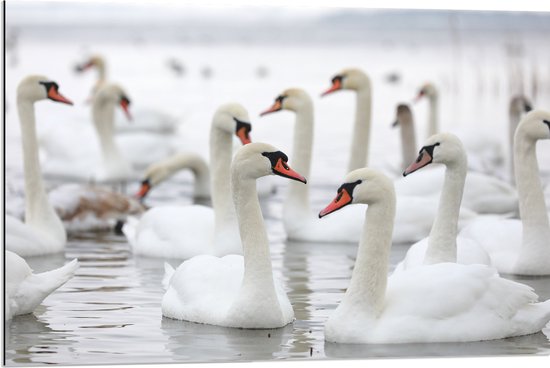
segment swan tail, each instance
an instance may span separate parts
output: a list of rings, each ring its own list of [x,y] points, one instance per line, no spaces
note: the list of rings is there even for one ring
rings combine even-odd
[[[64,284],[74,276],[75,272],[79,267],[79,263],[77,259],[74,259],[62,267],[49,271],[37,274],[30,275],[18,288],[17,295],[13,298],[18,302],[16,302],[18,310],[16,314],[23,314],[30,313],[49,295]]]
[[[550,299],[543,302],[531,304],[519,311],[516,316],[519,326],[525,329],[522,333],[527,334],[535,333],[542,330],[546,336],[550,336]]]
[[[162,281],[162,285],[164,289],[165,290],[169,289],[168,288],[172,277],[175,272],[175,270],[171,265],[166,262],[164,264],[164,269],[165,271],[164,276]]]
[[[61,286],[74,276],[75,272],[79,267],[79,263],[77,259],[73,259],[72,261],[57,269],[37,274],[31,275],[28,281],[31,281],[44,292],[49,294]]]

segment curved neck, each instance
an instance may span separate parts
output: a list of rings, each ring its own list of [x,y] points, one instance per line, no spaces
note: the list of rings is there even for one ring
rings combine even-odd
[[[458,229],[458,221],[466,176],[467,172],[467,162],[466,155],[464,154],[452,164],[447,165],[444,182],[439,202],[438,211],[428,238],[428,245],[424,260],[424,264],[432,264],[446,262],[451,262],[456,263],[457,257],[457,248],[456,241]]]
[[[438,119],[438,96],[434,95],[429,97],[429,112],[428,129],[428,133],[427,137],[429,137],[439,132]]]
[[[370,85],[367,85],[356,91],[356,102],[355,123],[354,127],[351,151],[351,155],[348,167],[348,173],[356,169],[366,167],[368,162],[369,140],[370,136],[371,114],[371,92]]]
[[[395,214],[395,196],[369,205],[366,214],[363,232],[360,241],[357,256],[350,283],[342,302],[359,308],[373,317],[378,317],[383,309],[387,280],[389,257],[391,246],[393,226]]]
[[[535,255],[539,254],[539,250],[547,249],[549,245],[548,240],[550,237],[550,228],[548,214],[545,204],[545,200],[539,175],[539,170],[536,155],[536,141],[526,137],[521,130],[521,126],[516,131],[514,143],[515,178],[519,197],[519,206],[520,216],[523,226],[522,254],[527,253]]]
[[[231,199],[230,184],[230,169],[232,158],[232,134],[224,131],[212,125],[210,133],[210,157],[211,179],[211,188],[210,188],[212,203],[215,215],[215,234],[223,234],[222,230],[228,226],[237,228],[235,212],[234,206]]]
[[[64,229],[61,224],[61,221],[49,203],[41,175],[35,125],[35,114],[34,107],[32,102],[18,99],[17,104],[20,122],[24,164],[25,188],[25,222],[32,227],[47,231],[48,233],[57,235],[61,240],[66,238]]]
[[[242,242],[244,261],[244,273],[241,293],[248,295],[252,295],[256,298],[276,297],[272,271],[268,239],[257,194],[256,185],[256,180],[249,178],[241,178],[238,173],[232,175],[231,180],[232,194],[237,216],[239,230]]]
[[[296,118],[294,132],[292,157],[293,157],[292,165],[295,170],[305,176],[309,178],[311,169],[311,159],[313,146],[314,120],[313,105],[309,103],[296,112]],[[288,183],[288,190],[283,209],[283,219],[286,229],[297,227],[306,219],[310,218],[309,190],[309,186],[293,180]]]
[[[194,197],[204,197],[209,195],[210,191],[210,176],[208,166],[201,156],[191,153],[180,153],[161,162],[161,165],[167,168],[165,174],[158,181],[162,181],[183,169],[187,169],[191,170],[194,176]]]
[[[401,131],[402,149],[402,169],[405,170],[408,166],[411,163],[415,160],[417,155],[416,138],[414,128],[414,124],[411,118],[400,118],[399,123]]]

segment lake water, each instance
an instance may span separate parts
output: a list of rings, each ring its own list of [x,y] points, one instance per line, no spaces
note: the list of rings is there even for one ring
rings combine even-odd
[[[274,271],[284,280],[297,320],[284,328],[272,330],[241,330],[183,322],[162,317],[160,304],[163,293],[161,285],[164,260],[134,256],[124,237],[113,235],[82,234],[69,240],[65,254],[27,258],[29,265],[38,272],[61,266],[65,262],[77,256],[81,265],[74,278],[44,301],[34,314],[16,317],[7,325],[6,354],[6,365],[58,364],[110,364],[236,361],[298,359],[352,359],[382,357],[483,356],[506,355],[550,355],[550,342],[543,333],[527,336],[486,342],[470,343],[374,345],[365,346],[324,343],[323,324],[337,305],[349,283],[357,249],[357,245],[284,242],[284,230],[280,224],[281,200],[284,188],[279,188],[279,194],[261,201],[270,235]],[[542,300],[550,298],[550,284],[547,278],[523,278],[519,280],[534,287]],[[393,245],[390,272],[404,256],[408,245]],[[334,191],[318,189],[314,192],[320,197],[330,198]],[[184,185],[172,185],[173,190]],[[180,262],[171,260],[173,267]]]
[[[346,169],[354,106],[354,97],[348,92],[320,99],[319,93],[329,87],[331,77],[346,66],[360,66],[370,73],[374,93],[371,164],[378,167],[397,167],[400,160],[398,133],[388,128],[395,118],[395,104],[412,100],[422,82],[433,80],[441,86],[441,125],[444,130],[469,129],[507,143],[507,102],[510,95],[510,75],[518,65],[523,65],[525,78],[535,71],[542,82],[550,80],[547,62],[550,52],[544,38],[525,38],[520,44],[524,51],[520,56],[508,52],[511,41],[501,38],[492,43],[465,42],[457,49],[447,44],[428,45],[373,42],[362,45],[258,45],[226,44],[220,45],[72,43],[25,40],[23,32],[17,51],[19,63],[9,68],[6,77],[6,175],[9,188],[21,188],[21,167],[20,134],[15,108],[15,88],[23,76],[42,72],[58,82],[62,93],[76,102],[73,108],[42,102],[36,105],[40,137],[55,136],[62,141],[70,141],[75,130],[89,129],[89,106],[84,104],[95,78],[94,72],[79,77],[72,73],[72,66],[90,53],[102,53],[109,61],[109,77],[128,88],[133,107],[148,106],[172,113],[184,121],[178,132],[177,150],[201,152],[206,158],[210,120],[217,105],[229,101],[240,101],[249,109],[253,127],[253,141],[268,141],[289,154],[292,165],[291,143],[294,115],[284,112],[260,119],[258,113],[270,106],[274,98],[285,88],[299,86],[310,92],[315,102],[316,127],[312,173],[308,178],[314,210],[319,210],[332,199]],[[269,234],[274,271],[284,280],[297,320],[285,328],[274,330],[238,330],[163,319],[161,312],[163,260],[133,256],[124,237],[108,234],[80,234],[69,239],[65,254],[26,259],[36,272],[52,269],[76,257],[82,265],[74,278],[44,301],[33,314],[14,318],[6,327],[6,364],[10,366],[40,364],[115,364],[310,359],[350,359],[380,357],[474,356],[503,355],[550,355],[550,341],[542,334],[480,343],[379,345],[357,346],[324,343],[323,325],[342,297],[349,282],[357,249],[357,245],[294,243],[286,241],[280,218],[286,182],[277,177],[278,194],[261,201]],[[189,203],[189,174],[181,174],[154,190],[149,204]],[[550,147],[546,141],[538,144],[540,168],[546,185],[550,181]],[[543,301],[550,298],[550,278],[522,278],[519,280],[533,286]],[[427,104],[423,102],[414,105],[419,145],[424,139]],[[184,77],[176,77],[165,67],[168,57],[177,57],[184,61],[188,71]],[[535,97],[535,107],[549,108],[550,90],[541,82]],[[390,272],[405,254],[408,245],[393,245]],[[392,85],[385,82],[386,73],[394,71],[402,76],[401,83]],[[199,71],[205,65],[212,67],[213,77],[207,80],[201,77]],[[258,78],[254,73],[261,64],[270,72],[265,78]],[[96,145],[95,137],[91,136],[87,144]],[[132,194],[137,184],[132,183],[128,190]],[[525,83],[526,90],[532,90],[530,81]],[[180,262],[169,260],[175,267]]]

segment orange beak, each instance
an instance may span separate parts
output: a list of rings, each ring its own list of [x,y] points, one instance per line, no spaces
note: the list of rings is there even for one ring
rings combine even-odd
[[[321,218],[331,213],[336,211],[349,204],[353,201],[351,196],[346,189],[342,189],[337,195],[333,201],[324,209],[319,213],[319,218]]]
[[[305,184],[307,183],[307,182],[306,178],[301,175],[288,166],[282,159],[279,159],[276,164],[272,169],[274,173],[274,174],[291,179],[299,181]]]
[[[342,87],[341,82],[339,79],[335,79],[331,87],[327,90],[321,94],[321,96],[325,96],[326,95],[334,92],[341,89]]]
[[[48,98],[54,101],[55,101],[71,105],[74,103],[59,93],[53,85],[49,90],[48,93]]]
[[[417,159],[417,160],[408,166],[403,173],[403,176],[406,176],[426,166],[431,163],[433,158],[432,157],[426,150],[422,150]]]
[[[261,113],[260,112],[260,116],[263,116],[267,114],[279,111],[282,109],[282,105],[280,101],[278,99],[273,105],[273,106],[266,110]]]
[[[416,103],[423,97],[425,93],[421,90],[422,91],[419,91],[417,95],[414,99],[413,102]]]
[[[91,61],[88,62],[82,65],[77,65],[75,69],[78,72],[83,72],[93,66],[95,64]]]
[[[140,189],[136,195],[136,197],[140,200],[141,200],[147,195],[151,188],[151,186],[147,181],[143,181],[145,182],[142,182]]]
[[[132,117],[129,110],[129,103],[127,100],[123,99],[120,101],[120,105],[124,112],[126,116],[129,121],[132,121]]]
[[[245,145],[251,143],[251,139],[249,135],[249,133],[246,127],[241,127],[236,133],[236,134],[239,138],[240,139],[242,144]]]

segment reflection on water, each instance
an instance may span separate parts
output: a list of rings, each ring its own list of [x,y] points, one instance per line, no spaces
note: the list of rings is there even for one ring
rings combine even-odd
[[[355,259],[356,244],[316,244],[296,242],[282,242],[285,233],[276,218],[281,215],[277,197],[265,201],[261,204],[273,220],[266,220],[270,231],[274,272],[283,279],[295,311],[296,321],[285,328],[273,330],[242,330],[178,321],[162,317],[160,306],[163,291],[161,285],[164,269],[164,259],[133,257],[124,238],[114,235],[85,234],[70,240],[65,255],[29,258],[28,262],[37,272],[59,266],[77,256],[82,264],[75,278],[49,297],[32,315],[18,316],[7,326],[6,361],[7,365],[30,365],[42,363],[82,364],[231,361],[243,361],[285,359],[318,359],[322,358],[349,359],[385,357],[460,356],[481,356],[511,354],[549,354],[550,342],[543,334],[477,343],[371,345],[367,346],[324,343],[323,325],[341,298],[348,284]],[[550,292],[547,278],[522,278],[521,281],[532,285],[544,300]],[[404,255],[407,246],[400,245],[392,247],[391,270]],[[170,259],[169,264],[176,266],[181,262]]]
[[[391,357],[403,358],[428,357],[492,356],[524,354],[529,354],[548,355],[550,347],[550,343],[546,336],[540,332],[532,335],[504,339],[470,343],[442,343],[420,344],[379,344],[367,345],[341,344],[325,342],[324,349],[327,357],[337,359],[357,359]]]

